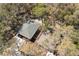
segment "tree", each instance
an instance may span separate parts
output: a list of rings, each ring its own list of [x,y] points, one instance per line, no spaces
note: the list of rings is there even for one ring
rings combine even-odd
[[[79,49],[79,30],[75,30],[74,28],[74,32],[73,30],[72,35],[69,36],[71,37],[73,42],[76,46],[77,49]]]
[[[34,15],[37,17],[41,17],[45,14],[46,10],[45,9],[45,5],[43,4],[39,4],[35,5],[32,9],[33,16]]]

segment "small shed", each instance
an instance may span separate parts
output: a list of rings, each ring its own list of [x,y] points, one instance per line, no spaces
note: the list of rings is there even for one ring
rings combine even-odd
[[[29,21],[26,23],[24,23],[18,34],[26,38],[31,40],[32,38],[34,41],[40,32],[39,27],[40,29],[40,24],[34,21]]]

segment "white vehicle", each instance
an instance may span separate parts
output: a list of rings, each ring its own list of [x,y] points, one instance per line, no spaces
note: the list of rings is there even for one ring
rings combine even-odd
[[[52,53],[48,51],[46,55],[47,56],[54,56],[53,53]]]

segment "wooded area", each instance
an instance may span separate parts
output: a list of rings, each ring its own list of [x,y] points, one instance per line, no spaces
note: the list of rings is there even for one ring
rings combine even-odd
[[[42,20],[45,25],[44,27],[43,27],[45,31],[52,26],[52,29],[56,30],[54,32],[56,33],[52,36],[57,38],[56,42],[58,40],[59,40],[63,40],[62,41],[58,46],[56,49],[58,55],[79,55],[79,51],[78,53],[79,49],[79,4],[64,4],[66,3],[62,4],[29,4],[31,3],[27,4],[20,4],[16,3],[18,4],[0,4],[0,55],[4,49],[9,46],[8,42],[13,38],[11,37],[14,37],[20,28],[21,28],[22,24],[28,20],[33,19],[37,19]],[[57,24],[56,26],[57,23],[60,27],[57,27],[56,29]],[[59,39],[59,35],[61,38]],[[61,34],[62,33],[64,34]]]

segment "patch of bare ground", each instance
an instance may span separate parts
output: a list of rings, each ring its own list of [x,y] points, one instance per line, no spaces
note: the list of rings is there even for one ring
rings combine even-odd
[[[46,55],[47,51],[43,48],[38,45],[39,44],[33,43],[29,41],[29,42],[24,43],[23,45],[19,50],[26,55],[32,55],[39,56],[42,55],[40,56]]]

